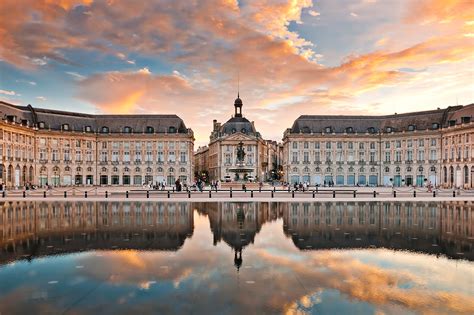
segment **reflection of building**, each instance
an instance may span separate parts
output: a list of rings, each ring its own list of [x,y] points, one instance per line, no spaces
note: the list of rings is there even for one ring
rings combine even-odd
[[[474,204],[465,202],[442,203],[380,202],[342,202],[334,203],[288,203],[283,205],[285,232],[291,236],[296,246],[301,249],[357,248],[374,246],[379,247],[414,250],[429,253],[443,253],[452,257],[474,260]],[[459,256],[458,252],[463,252],[465,256]]]
[[[474,104],[466,106],[458,106],[429,111],[381,116],[316,116],[306,115],[300,116],[284,134],[284,166],[287,182],[309,182],[314,185],[332,181],[336,185],[392,185],[399,186],[406,185],[421,186],[429,182],[448,187],[474,187],[471,171],[473,167],[474,141],[472,136],[474,132]],[[443,176],[439,170],[443,169]]]
[[[224,179],[225,176],[230,176],[233,180],[236,174],[229,170],[239,166],[237,162],[237,148],[240,142],[243,142],[245,153],[244,168],[249,170],[247,175],[252,176],[258,180],[265,180],[270,176],[269,172],[273,162],[278,160],[278,156],[279,148],[276,142],[263,140],[260,134],[256,129],[254,123],[245,118],[242,113],[242,109],[243,103],[239,96],[234,102],[235,114],[227,122],[222,125],[215,120],[213,122],[213,128],[210,138],[210,142],[207,149],[202,149],[195,154],[195,161],[205,161],[206,165],[200,165],[197,171],[208,170],[209,174],[211,180]],[[268,146],[274,148],[269,151]]]
[[[193,212],[190,203],[116,202],[20,202],[0,203],[0,262],[15,258],[19,258],[24,255],[33,257],[95,249],[112,249],[116,248],[170,250],[178,250],[193,232]]]
[[[37,108],[12,105],[4,102],[0,102],[0,159],[0,181],[9,186],[21,186],[29,182],[35,184],[43,185],[47,183],[51,185],[141,185],[145,183],[168,181],[172,185],[178,177],[183,181],[192,179],[193,132],[185,126],[184,122],[176,115],[93,115],[67,112]]]

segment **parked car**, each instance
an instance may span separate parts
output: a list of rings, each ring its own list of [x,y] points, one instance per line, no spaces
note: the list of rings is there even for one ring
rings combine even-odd
[[[232,180],[230,175],[226,175],[224,178],[224,181],[227,182],[231,182]]]
[[[255,180],[256,179],[252,176],[247,176],[248,183],[249,182],[254,182]]]

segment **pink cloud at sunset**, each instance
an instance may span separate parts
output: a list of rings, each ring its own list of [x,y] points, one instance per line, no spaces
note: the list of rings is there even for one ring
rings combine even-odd
[[[188,126],[194,129],[198,144],[206,144],[213,119],[226,120],[231,116],[239,75],[245,115],[256,122],[257,129],[267,138],[280,139],[284,130],[301,114],[334,113],[388,113],[450,106],[458,98],[467,103],[472,101],[473,37],[474,17],[472,5],[466,1],[442,0],[402,1],[395,7],[375,1],[349,1],[346,14],[342,12],[345,8],[330,11],[330,2],[305,0],[299,1],[265,0],[251,1],[209,0],[195,2],[165,1],[130,2],[124,1],[7,1],[0,3],[0,62],[22,73],[54,73],[51,77],[66,76],[70,82],[67,96],[82,106],[106,113],[175,113],[182,117]],[[406,90],[424,85],[435,72],[440,80],[436,86],[444,91],[442,96],[433,94],[432,87],[417,92],[411,100]],[[331,40],[338,43],[337,36],[330,37],[333,32],[351,39],[329,50]],[[0,86],[1,90],[14,91],[17,87],[2,79]],[[366,18],[373,11],[386,16],[383,22]],[[455,74],[461,75],[453,88],[450,78]],[[353,31],[348,25],[365,30],[362,35]],[[28,93],[21,90],[25,102],[30,101]],[[65,104],[51,104],[66,110]],[[49,101],[55,99],[42,92]],[[74,79],[66,73],[77,73]],[[43,76],[47,86],[49,76]],[[350,13],[357,13],[356,20]],[[369,41],[372,45],[360,44]]]

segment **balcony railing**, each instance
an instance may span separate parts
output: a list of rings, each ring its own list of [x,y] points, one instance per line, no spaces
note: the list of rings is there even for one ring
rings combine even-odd
[[[430,165],[431,164],[435,164],[438,163],[438,160],[429,160]]]
[[[407,160],[406,159],[405,164],[413,164],[413,160]]]

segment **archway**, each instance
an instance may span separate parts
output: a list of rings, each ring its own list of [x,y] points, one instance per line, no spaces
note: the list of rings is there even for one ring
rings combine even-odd
[[[454,183],[454,169],[452,165],[450,168],[450,179],[449,181],[450,187],[453,187]]]
[[[13,179],[13,166],[11,165],[9,165],[7,173],[7,185],[12,185]]]
[[[29,182],[32,183],[34,182],[34,170],[33,166],[30,166],[29,171]]]
[[[21,180],[20,182],[21,176],[21,170],[20,166],[17,165],[16,169],[15,167],[14,181],[14,185],[15,187],[19,187],[21,184]]]
[[[28,183],[27,172],[27,166],[25,166],[27,165],[23,166],[22,176],[21,179],[21,183],[22,185],[26,185],[27,181]]]

